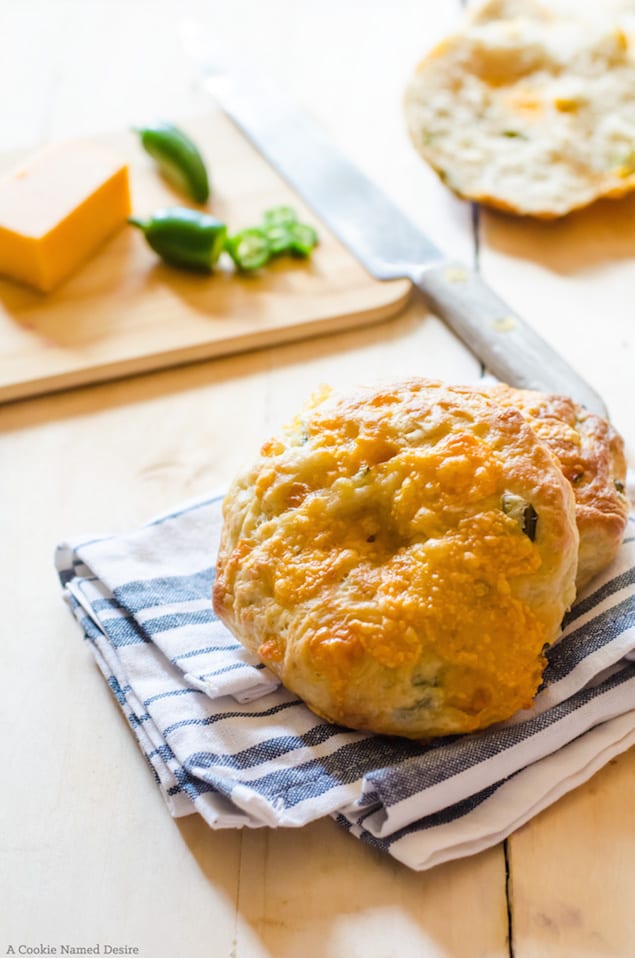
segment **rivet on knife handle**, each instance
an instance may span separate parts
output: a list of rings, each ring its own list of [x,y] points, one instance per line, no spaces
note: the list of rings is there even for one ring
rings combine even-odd
[[[562,357],[485,284],[475,272],[458,263],[445,262],[424,268],[415,279],[416,284],[434,309],[473,352],[483,359],[490,371],[501,380],[517,387],[567,395],[594,413],[608,417],[606,407],[597,393],[564,361]]]

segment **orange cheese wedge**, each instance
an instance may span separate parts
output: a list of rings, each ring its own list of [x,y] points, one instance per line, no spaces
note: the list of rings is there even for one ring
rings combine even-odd
[[[0,181],[0,273],[45,292],[51,291],[86,261],[105,240],[125,222],[130,212],[130,196],[127,165],[118,156],[94,144],[70,142],[49,147],[30,158]]]

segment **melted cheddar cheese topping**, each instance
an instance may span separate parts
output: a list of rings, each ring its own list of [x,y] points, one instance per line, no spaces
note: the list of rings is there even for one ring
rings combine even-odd
[[[241,481],[232,496],[242,503],[233,545],[221,562],[216,598],[219,614],[230,612],[236,633],[321,715],[357,727],[373,727],[375,712],[388,712],[377,731],[409,733],[408,722],[420,735],[470,730],[505,717],[531,703],[544,665],[542,650],[554,638],[552,620],[524,587],[544,565],[540,537],[533,542],[516,519],[503,513],[502,497],[514,480],[504,455],[523,428],[521,417],[492,426],[488,405],[463,412],[457,398],[427,393],[411,384],[409,388],[378,391],[347,403],[319,405],[280,439],[264,444],[258,466]],[[310,683],[320,691],[311,700]]]

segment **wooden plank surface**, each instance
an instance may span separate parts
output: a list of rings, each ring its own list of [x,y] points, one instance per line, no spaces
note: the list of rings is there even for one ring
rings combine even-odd
[[[510,864],[514,938],[514,958],[559,958],[564,955],[587,955],[629,958],[635,951],[635,914],[633,910],[633,863],[635,859],[635,839],[630,802],[635,786],[635,750],[615,758],[583,788],[575,790],[518,831],[510,840]]]
[[[68,535],[123,531],[178,502],[224,483],[318,383],[337,385],[419,373],[458,382],[476,377],[480,366],[421,302],[414,299],[394,320],[291,344],[14,403],[0,408],[0,532],[8,546],[1,561],[9,599],[4,608],[0,671],[7,677],[0,700],[7,770],[0,804],[0,952],[10,943],[91,946],[98,941],[137,947],[144,958],[509,958],[631,955],[635,952],[629,893],[634,883],[632,792],[634,760],[631,753],[513,835],[507,844],[511,877],[508,902],[505,851],[503,847],[418,875],[358,843],[328,820],[300,831],[211,832],[197,817],[172,822],[129,732],[60,599],[51,558],[55,543]],[[4,149],[27,149],[46,138],[82,137],[138,123],[148,117],[199,114],[206,104],[192,70],[174,40],[178,17],[193,16],[290,87],[332,136],[392,197],[457,257],[472,262],[474,255],[471,208],[457,202],[422,164],[408,145],[399,108],[405,78],[420,55],[449,29],[459,13],[459,0],[252,0],[210,6],[208,0],[0,0],[4,57],[0,58],[0,82],[20,96],[5,98]],[[521,251],[518,227],[483,219],[481,261],[485,276],[557,346],[565,332],[556,325],[565,310],[568,342],[578,329],[593,329],[602,302],[602,345],[577,332],[573,349],[583,372],[606,393],[614,418],[626,432],[631,428],[633,335],[625,320],[633,276],[626,253],[598,268],[532,268],[548,235]],[[620,329],[622,349],[610,352],[608,341]]]
[[[624,436],[629,464],[635,466],[635,419],[633,415],[633,373],[635,363],[632,309],[635,200],[631,197],[618,202],[606,200],[549,225],[481,209],[479,219],[479,257],[482,274],[603,396],[614,424]],[[572,956],[628,958],[635,953],[635,920],[632,906],[635,877],[635,832],[630,805],[635,779],[635,755],[632,750],[614,760],[587,783],[511,835],[506,844],[510,877],[509,900],[513,958],[568,958]],[[584,4],[552,0],[551,8],[584,9]],[[620,0],[607,0],[603,10],[633,8]]]
[[[620,201],[606,200],[551,224],[521,220],[491,211],[481,211],[481,239],[480,262],[483,275],[559,351],[604,398],[612,420],[625,438],[631,465],[635,444],[635,421],[633,417],[632,387],[635,364],[632,335],[633,323],[630,296],[624,294],[625,288],[630,288],[635,236],[632,226],[635,215],[635,196]]]
[[[401,865],[359,843],[346,850],[333,841],[333,824],[321,821],[303,829],[301,840],[292,832],[257,831],[243,849],[238,907],[237,952],[260,958],[294,958],[298,954],[312,958],[327,955],[363,958],[369,954],[403,958],[488,955],[503,954],[507,920],[504,898],[500,893],[499,853],[494,849],[471,861],[457,861],[423,874],[405,872]],[[307,873],[307,884],[297,883],[300,873]],[[476,931],[476,940],[470,936],[470,928]]]
[[[0,947],[9,942],[89,945],[98,941],[139,947],[143,958],[292,956],[393,955],[396,941],[404,955],[504,958],[508,954],[504,858],[500,849],[419,876],[364,847],[327,820],[301,832],[212,832],[196,817],[175,824],[166,813],[156,787],[61,601],[50,558],[55,541],[74,532],[126,529],[185,498],[224,484],[260,443],[322,381],[338,386],[415,372],[461,381],[478,376],[479,365],[420,301],[415,301],[395,319],[372,327],[3,406],[0,417],[0,487],[5,501],[16,505],[1,514],[5,541],[12,541],[11,580],[20,584],[3,623],[11,640],[0,645],[0,668],[13,679],[0,707],[13,783],[0,802],[0,832],[11,836],[0,852],[3,916]],[[364,5],[364,44],[359,43],[360,8],[356,3],[299,4],[277,0],[267,5],[244,2],[206,10],[207,4],[180,5],[247,46],[249,53],[270,60],[278,79],[289,82],[343,148],[359,160],[408,211],[465,259],[473,255],[469,212],[442,191],[410,152],[400,120],[399,102],[405,74],[420,52],[422,37],[444,32],[459,6],[398,1],[395,21],[379,3]],[[45,136],[90,135],[151,116],[198,113],[204,101],[174,40],[174,6],[164,3],[73,2],[41,3],[7,7],[7,23],[15,39],[33,35],[31,43],[0,65],[2,80],[23,82],[23,108],[12,113],[12,147],[28,147]],[[374,105],[375,129],[340,94],[348,86],[359,97],[363,84]],[[394,31],[388,57],[377,72],[374,62],[384,47],[387,21]],[[323,84],[326,50],[330,83]],[[32,68],[22,60],[33,49]]]
[[[253,275],[239,275],[227,255],[223,255],[213,276],[188,273],[163,265],[135,229],[123,227],[60,288],[45,295],[0,278],[0,402],[300,338],[386,319],[404,305],[411,291],[408,281],[376,282],[306,207],[219,110],[211,107],[197,120],[169,117],[190,134],[201,150],[211,171],[213,195],[203,208],[223,221],[233,233],[260,222],[264,210],[277,205],[290,205],[319,230],[320,244],[308,261],[283,257]],[[189,204],[160,177],[153,162],[143,152],[133,132],[102,136],[96,139],[129,165],[133,214],[145,218],[158,208]],[[4,162],[0,157],[0,172],[17,162],[13,155]]]

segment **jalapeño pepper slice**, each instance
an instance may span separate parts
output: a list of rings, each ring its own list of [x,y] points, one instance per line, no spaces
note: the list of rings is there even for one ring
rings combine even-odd
[[[301,257],[307,257],[318,243],[318,235],[315,229],[309,225],[297,222],[289,225],[288,229],[290,238],[289,250],[293,255]]]
[[[175,186],[198,203],[206,202],[210,194],[208,174],[204,161],[197,147],[185,133],[172,124],[163,123],[138,129],[143,148],[156,162],[164,176]]]
[[[260,268],[268,262],[272,255],[272,251],[269,241],[265,232],[258,228],[251,228],[225,239],[225,248],[238,268],[243,271],[252,271]]]
[[[157,210],[146,221],[132,217],[127,221],[142,230],[146,240],[152,249],[169,265],[201,272],[211,272],[224,246],[227,232],[225,224],[209,214],[183,207],[171,207]]]
[[[293,223],[297,222],[298,218],[294,209],[288,206],[282,205],[267,209],[263,215],[263,223],[265,228],[272,227],[279,227],[288,226]]]
[[[287,225],[265,225],[263,229],[270,246],[272,256],[276,256],[289,251],[291,240],[291,236]]]
[[[265,211],[263,215],[263,231],[269,240],[272,256],[287,253],[299,257],[307,257],[318,243],[318,235],[313,227],[299,222],[295,210],[288,206],[278,206]]]

